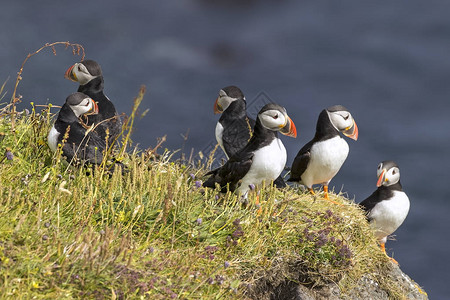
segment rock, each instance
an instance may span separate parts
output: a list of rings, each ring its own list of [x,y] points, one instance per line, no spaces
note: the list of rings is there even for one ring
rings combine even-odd
[[[280,273],[276,274],[268,274],[257,281],[247,291],[246,296],[251,299],[266,300],[330,300],[367,299],[376,300],[398,298],[402,299],[423,300],[429,299],[426,292],[421,289],[411,278],[402,272],[400,268],[392,263],[387,268],[382,276],[387,276],[390,278],[392,285],[399,289],[390,292],[389,287],[383,287],[378,284],[377,279],[377,274],[369,274],[362,276],[355,286],[345,293],[341,292],[336,283],[329,283],[321,285],[311,286],[307,286],[288,279],[280,280]],[[401,295],[395,294],[399,291],[403,292]],[[292,278],[292,271],[288,276]]]

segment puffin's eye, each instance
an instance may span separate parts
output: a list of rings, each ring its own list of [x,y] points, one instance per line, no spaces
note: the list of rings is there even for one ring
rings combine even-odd
[[[396,170],[394,169],[392,172],[393,176],[394,175],[396,174]]]
[[[344,120],[347,120],[349,117],[349,115],[345,115],[347,116],[343,116]]]
[[[273,115],[273,119],[278,119],[278,114],[274,116]]]
[[[78,65],[78,71],[81,71],[81,67],[82,66]]]

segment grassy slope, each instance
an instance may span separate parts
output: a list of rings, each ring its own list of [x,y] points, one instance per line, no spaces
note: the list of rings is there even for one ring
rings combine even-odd
[[[249,207],[244,208],[233,194],[220,195],[215,191],[197,188],[203,170],[172,162],[167,152],[157,160],[143,153],[127,154],[124,160],[130,171],[124,175],[116,171],[111,177],[98,170],[88,177],[83,170],[66,166],[58,154],[53,155],[46,145],[46,136],[50,126],[51,115],[45,111],[38,115],[34,112],[17,120],[15,133],[11,132],[10,118],[6,115],[0,116],[0,132],[6,133],[0,144],[0,295],[13,297],[72,298],[82,297],[101,298],[147,296],[151,299],[184,298],[206,299],[217,298],[240,298],[253,295],[260,279],[266,277],[268,271],[290,277],[292,273],[289,266],[295,265],[301,277],[289,278],[312,286],[331,281],[338,283],[342,293],[348,292],[363,274],[369,274],[393,298],[401,298],[403,291],[386,277],[379,276],[390,263],[381,253],[360,209],[342,196],[332,195],[332,199],[344,205],[336,205],[292,189],[280,191],[268,186],[258,190],[261,205],[255,205],[256,193],[251,194]],[[5,158],[7,149],[14,155],[12,160]]]

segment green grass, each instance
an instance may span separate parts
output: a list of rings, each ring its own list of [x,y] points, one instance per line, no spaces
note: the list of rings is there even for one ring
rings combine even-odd
[[[262,294],[266,282],[291,280],[312,287],[335,281],[344,295],[353,288],[364,273],[372,278],[393,298],[402,298],[405,292],[384,274],[391,263],[380,251],[371,230],[358,206],[341,195],[331,194],[331,199],[343,204],[336,205],[322,199],[321,194],[316,197],[291,188],[280,191],[270,186],[263,187],[249,195],[249,205],[244,208],[236,195],[228,193],[224,195],[197,186],[205,171],[173,160],[168,150],[156,157],[145,150],[122,151],[121,158],[130,171],[124,174],[116,170],[111,176],[99,167],[88,176],[85,169],[68,166],[59,153],[53,154],[45,143],[53,115],[46,109],[38,112],[33,109],[29,115],[22,114],[16,118],[14,132],[11,127],[11,116],[5,113],[0,116],[0,162],[0,298],[44,298],[49,299],[92,298],[129,298],[168,299],[172,298],[195,299],[231,299],[254,298]]]

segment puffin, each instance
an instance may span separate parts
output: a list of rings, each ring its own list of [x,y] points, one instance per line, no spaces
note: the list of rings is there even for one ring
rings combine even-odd
[[[278,131],[285,135],[292,137],[297,137],[297,131],[295,125],[288,115],[285,108],[275,103],[268,103],[259,112],[257,118],[252,137],[246,146],[230,157],[228,161],[222,166],[205,174],[210,176],[203,184],[204,187],[215,188],[217,183],[220,187],[222,193],[228,190],[238,192],[245,200],[252,185],[256,186],[260,184],[264,181],[272,181],[279,177],[285,166],[287,158],[287,152],[282,142],[278,137]]]
[[[120,118],[116,110],[114,105],[104,93],[104,81],[100,65],[95,60],[84,60],[84,61],[76,63],[68,68],[64,77],[80,84],[78,91],[87,95],[98,103],[98,114],[88,116],[86,123],[88,126],[95,125],[95,130],[100,136],[104,140],[108,139],[108,144],[114,144],[122,130],[122,126]]]
[[[318,118],[315,135],[313,139],[303,146],[299,151],[292,164],[289,182],[297,182],[306,186],[313,195],[315,194],[312,186],[315,184],[323,184],[324,198],[329,201],[328,192],[328,184],[337,173],[347,158],[349,151],[349,147],[345,139],[341,137],[340,133],[356,141],[358,137],[358,128],[350,112],[343,105],[335,105],[322,110]]]
[[[253,129],[255,125],[255,120],[249,117],[246,112],[246,99],[241,89],[236,86],[232,85],[223,88],[219,91],[219,95],[214,103],[214,114],[222,114],[216,125],[215,132],[216,139],[219,145],[228,159],[245,147],[251,138],[253,133]],[[281,175],[274,181],[275,186],[279,188],[283,188],[287,186]]]
[[[94,131],[87,124],[83,123],[82,116],[92,116],[98,113],[98,105],[92,98],[80,92],[76,92],[68,96],[65,103],[59,112],[57,118],[49,132],[47,139],[49,147],[54,153],[57,149],[59,144],[63,144],[62,151],[68,162],[75,161],[84,161],[95,164],[100,164],[103,159],[103,151],[106,147],[105,141]]]
[[[221,113],[222,114],[216,126],[215,133],[216,139],[219,145],[225,154],[227,159],[235,154],[247,145],[252,135],[253,128],[256,121],[248,117],[246,111],[246,103],[245,96],[239,88],[235,86],[227,86],[219,91],[219,95],[214,104],[214,113],[217,114]]]
[[[385,245],[388,236],[395,232],[407,217],[410,206],[409,198],[403,190],[400,181],[400,172],[399,167],[394,161],[388,160],[380,163],[377,169],[377,189],[366,199],[359,204],[365,212],[368,220],[375,231],[375,236],[379,241],[382,252],[386,255]],[[394,259],[389,257],[393,262],[398,264]]]

